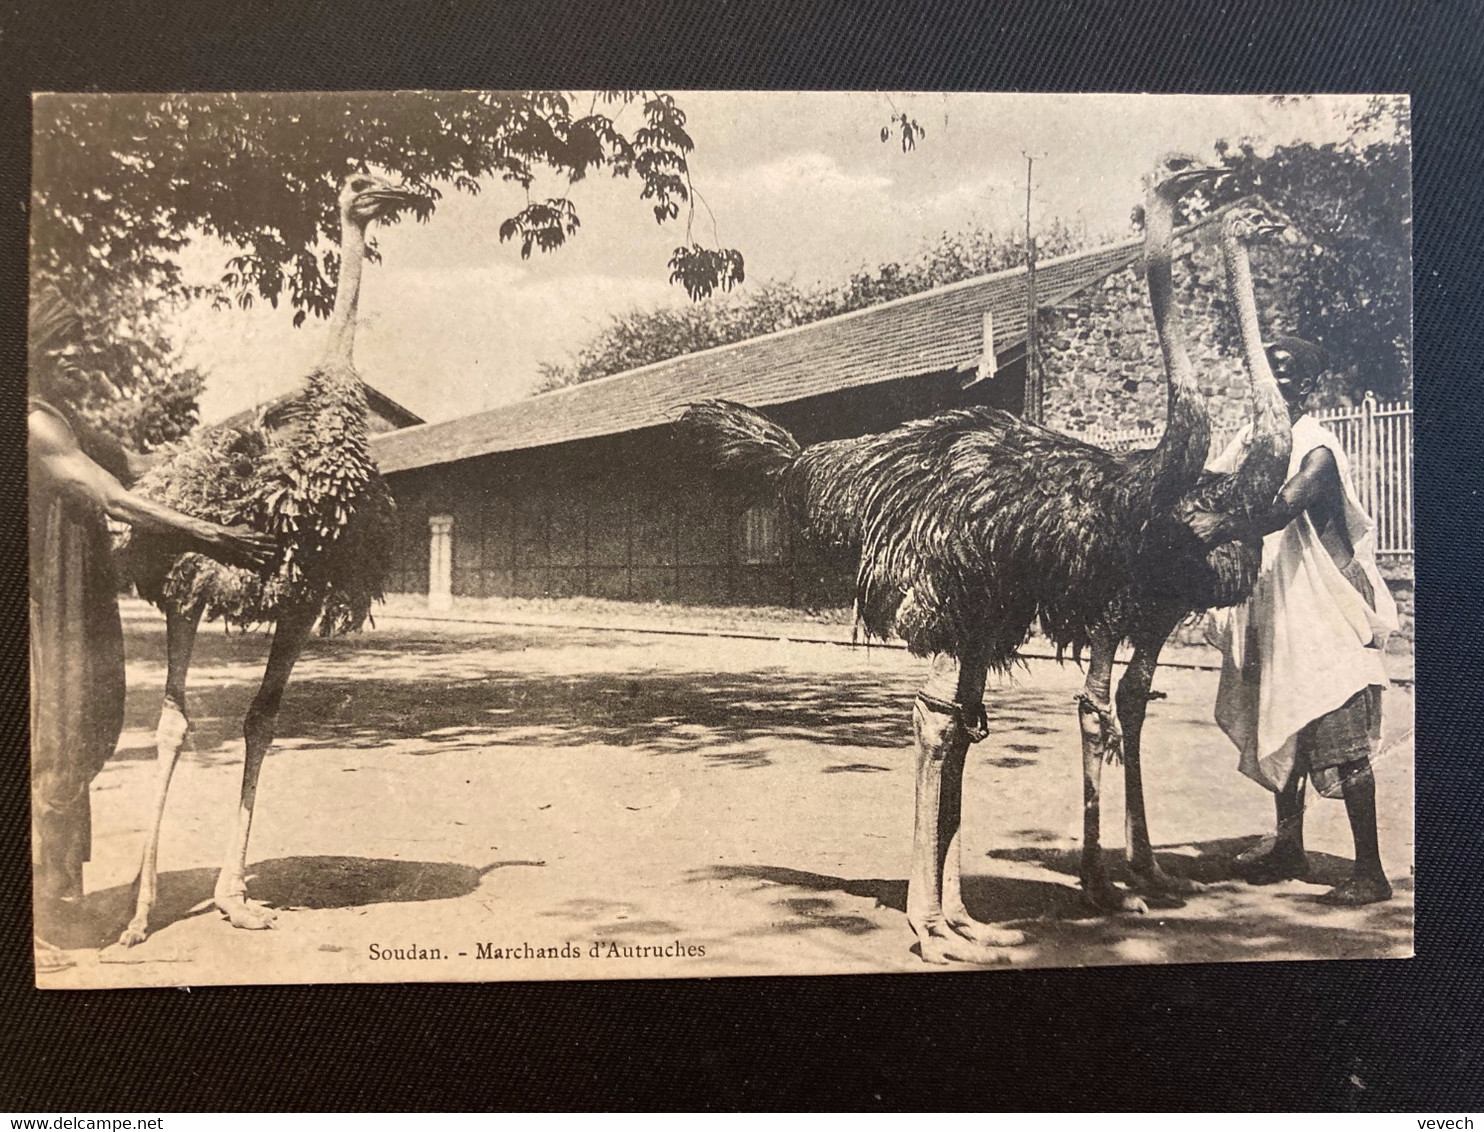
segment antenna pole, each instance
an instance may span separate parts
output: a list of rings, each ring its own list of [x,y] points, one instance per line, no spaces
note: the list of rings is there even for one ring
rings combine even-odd
[[[1037,347],[1036,245],[1031,230],[1032,181],[1034,155],[1025,152],[1027,164],[1025,238],[1027,273],[1027,315],[1025,349],[1026,374],[1024,416],[1038,425],[1044,421],[1044,396]]]

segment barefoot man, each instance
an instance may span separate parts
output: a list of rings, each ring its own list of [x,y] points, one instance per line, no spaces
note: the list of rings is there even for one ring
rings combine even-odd
[[[253,566],[271,553],[271,541],[246,528],[229,528],[195,519],[132,494],[119,481],[129,475],[123,450],[89,431],[64,410],[68,347],[75,346],[79,317],[53,293],[45,292],[32,302],[28,419],[30,518],[30,613],[33,861],[37,971],[64,969],[72,961],[44,938],[82,895],[82,865],[91,856],[90,784],[114,750],[123,723],[125,678],[123,640],[106,518],[176,533],[185,545],[223,561]]]
[[[1280,338],[1267,347],[1269,361],[1287,400],[1293,425],[1293,447],[1287,482],[1254,533],[1264,536],[1261,574],[1246,604],[1213,614],[1212,640],[1225,654],[1215,713],[1217,722],[1241,752],[1240,770],[1276,794],[1277,832],[1272,851],[1245,864],[1243,876],[1256,885],[1307,875],[1303,830],[1305,779],[1324,797],[1343,797],[1356,850],[1352,877],[1320,898],[1327,903],[1350,906],[1386,900],[1392,895],[1379,855],[1372,759],[1380,736],[1381,691],[1388,681],[1382,661],[1386,636],[1397,628],[1397,609],[1375,565],[1374,524],[1356,501],[1346,457],[1336,437],[1307,414],[1307,402],[1323,369],[1318,348],[1302,339]],[[1244,533],[1228,517],[1197,511],[1190,526],[1210,546]],[[1246,431],[1212,465],[1227,472],[1238,466]]]

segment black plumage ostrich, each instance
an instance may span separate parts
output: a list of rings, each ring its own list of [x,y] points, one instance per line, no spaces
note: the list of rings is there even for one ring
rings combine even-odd
[[[1087,898],[1098,907],[1146,910],[1140,898],[1120,892],[1106,877],[1100,847],[1100,768],[1106,756],[1121,749],[1125,765],[1126,855],[1136,885],[1147,892],[1179,895],[1200,887],[1187,879],[1166,874],[1156,861],[1148,828],[1142,784],[1142,731],[1160,650],[1178,624],[1193,612],[1238,604],[1249,597],[1261,564],[1262,540],[1257,535],[1207,548],[1185,524],[1193,510],[1248,518],[1267,509],[1285,482],[1291,450],[1291,421],[1264,349],[1246,244],[1282,233],[1287,226],[1258,207],[1237,207],[1222,217],[1221,238],[1228,293],[1236,314],[1252,398],[1252,430],[1239,467],[1230,474],[1205,473],[1169,509],[1157,512],[1133,564],[1134,586],[1114,604],[1116,615],[1090,652],[1089,689],[1106,695],[1113,652],[1126,639],[1134,650],[1117,688],[1116,713],[1122,737],[1097,702],[1083,701],[1084,836],[1081,875]]]
[[[968,747],[988,730],[983,701],[987,673],[1008,670],[1037,620],[1060,651],[1091,653],[1081,715],[1099,766],[1117,729],[1108,699],[1111,663],[1131,611],[1134,571],[1157,515],[1169,514],[1200,477],[1211,438],[1208,413],[1187,350],[1173,294],[1171,257],[1174,205],[1185,192],[1220,175],[1183,154],[1165,158],[1146,184],[1146,272],[1168,380],[1166,431],[1155,449],[1117,455],[998,410],[977,408],[946,412],[882,434],[822,443],[802,451],[787,431],[748,408],[720,401],[692,405],[678,423],[683,440],[724,476],[776,490],[795,522],[833,546],[858,551],[857,612],[869,636],[900,636],[914,654],[932,657],[931,673],[913,708],[917,758],[915,834],[907,913],[925,961],[1001,962],[1022,933],[976,922],[967,913],[961,891],[959,840],[963,769]],[[1082,877],[1092,899],[1109,901],[1099,869]]]
[[[135,915],[119,938],[126,947],[143,941],[157,893],[157,852],[169,781],[189,728],[185,691],[194,638],[203,615],[240,626],[276,624],[264,678],[244,721],[245,757],[238,814],[231,846],[215,886],[214,903],[236,928],[271,927],[274,913],[246,899],[244,871],[259,772],[271,743],[284,688],[316,622],[324,634],[354,631],[364,623],[390,569],[394,517],[391,497],[369,454],[366,394],[353,365],[353,340],[368,226],[373,220],[390,221],[408,208],[425,217],[426,199],[369,173],[348,176],[338,196],[341,229],[340,268],[325,357],[292,395],[274,401],[251,426],[200,429],[138,481],[136,491],[189,513],[227,524],[245,524],[275,537],[280,551],[260,574],[226,566],[144,531],[134,531],[119,548],[120,562],[140,593],[166,614],[168,657],[166,689],[157,731],[158,769],[151,829],[143,853]]]

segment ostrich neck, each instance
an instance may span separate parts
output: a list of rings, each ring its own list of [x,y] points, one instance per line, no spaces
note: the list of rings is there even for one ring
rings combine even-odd
[[[1223,255],[1229,289],[1236,311],[1245,362],[1248,370],[1253,406],[1253,443],[1239,473],[1253,490],[1253,494],[1267,502],[1281,487],[1286,474],[1291,444],[1291,424],[1287,405],[1269,365],[1263,345],[1248,251],[1238,238],[1229,234],[1223,241]]]
[[[329,325],[324,367],[328,371],[353,371],[353,351],[359,294],[366,250],[365,227],[342,215],[341,260],[335,301]]]
[[[1179,491],[1197,480],[1206,459],[1210,429],[1208,412],[1188,351],[1183,324],[1174,294],[1172,264],[1174,217],[1173,203],[1155,192],[1146,208],[1146,277],[1167,379],[1167,420],[1164,434],[1155,451],[1154,464],[1156,482],[1162,487]]]

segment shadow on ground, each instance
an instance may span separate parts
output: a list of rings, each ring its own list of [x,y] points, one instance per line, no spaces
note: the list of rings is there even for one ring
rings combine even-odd
[[[1206,841],[1200,844],[1164,847],[1156,852],[1160,867],[1170,874],[1205,884],[1240,881],[1235,858],[1260,844],[1262,838],[1250,836]],[[985,854],[989,859],[1034,864],[1051,871],[1074,879],[1080,878],[1081,849],[1042,847],[992,849]],[[1322,852],[1310,852],[1308,856],[1310,881],[1317,886],[1332,887],[1350,876],[1352,864],[1349,860]],[[1110,876],[1126,882],[1128,874],[1123,853],[1115,848],[1103,851],[1104,866]]]
[[[459,898],[475,891],[484,875],[501,867],[543,865],[538,861],[496,861],[482,868],[453,863],[331,856],[305,856],[265,860],[249,866],[248,897],[278,909],[335,909],[386,903],[419,902]],[[51,925],[48,940],[64,948],[101,948],[114,942],[133,914],[137,885],[133,882],[89,893],[66,914],[64,922]],[[151,934],[191,916],[210,911],[217,868],[196,868],[160,873],[158,900],[150,919]]]
[[[910,709],[916,685],[908,673],[850,671],[807,673],[776,667],[747,671],[569,671],[570,658],[584,656],[589,642],[571,652],[561,674],[530,667],[526,650],[541,647],[539,638],[501,631],[493,638],[400,638],[395,647],[358,645],[348,638],[314,643],[288,689],[278,727],[281,748],[394,749],[413,755],[503,746],[622,746],[658,753],[701,753],[712,763],[752,769],[773,761],[753,740],[903,751],[911,744]],[[240,722],[259,680],[255,663],[264,641],[214,637],[198,646],[197,673],[213,672],[213,680],[198,680],[188,693],[198,757],[206,763],[236,759]],[[999,691],[989,706],[991,727],[1033,737],[1057,730],[1038,721],[1057,711],[1070,717],[1064,695],[1014,687]],[[128,704],[128,725],[136,741],[119,749],[117,759],[152,758],[159,689],[137,684]],[[1019,743],[995,764],[1009,768],[1031,765],[1036,743]],[[853,762],[832,772],[886,769],[874,763]]]
[[[1207,884],[1204,890],[1146,913],[1101,914],[1088,907],[1074,882],[1079,868],[1077,851],[1042,848],[995,850],[988,857],[1043,867],[1048,876],[965,876],[964,898],[971,915],[986,922],[1015,924],[1027,934],[1028,942],[1015,951],[1016,961],[1029,966],[1193,962],[1295,958],[1376,958],[1411,954],[1413,912],[1409,882],[1400,882],[1394,900],[1358,909],[1330,908],[1317,900],[1325,886],[1348,874],[1349,862],[1322,854],[1310,854],[1316,883],[1257,888],[1234,880],[1232,858],[1256,839],[1216,840],[1159,853],[1164,868]],[[886,922],[888,928],[900,931],[904,951],[913,944],[905,918],[907,881],[877,878],[843,878],[777,866],[715,866],[690,875],[691,882],[743,885],[768,899],[775,915],[768,925],[741,930],[739,938],[807,933],[836,934],[842,941],[883,930],[881,918],[865,915],[860,899],[904,915]],[[1109,853],[1109,872],[1117,879],[1127,879],[1119,857]]]

